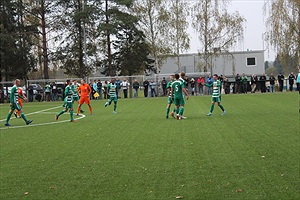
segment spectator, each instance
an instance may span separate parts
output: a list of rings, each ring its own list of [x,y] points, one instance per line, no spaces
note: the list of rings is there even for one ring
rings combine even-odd
[[[120,98],[120,94],[121,84],[121,80],[120,82],[119,78],[116,78],[115,82],[116,88],[117,89],[116,92],[117,98]]]
[[[288,78],[289,80],[289,90],[292,91],[293,91],[293,86],[295,78],[294,74],[292,71]]]
[[[205,82],[203,77],[201,76],[200,76],[197,81],[198,86],[199,90],[199,95],[203,95],[203,91],[204,83]]]
[[[157,96],[155,88],[156,87],[156,83],[152,80],[151,79],[150,85],[151,93],[151,97],[156,97]]]
[[[93,86],[93,82],[91,79],[89,84],[88,84],[92,90],[92,92],[90,94],[90,100],[95,98],[94,97],[94,95],[93,97],[94,91]]]
[[[147,97],[148,95],[148,90],[149,84],[148,80],[146,80],[143,82],[144,92],[144,97]]]
[[[260,79],[261,92],[264,93],[266,92],[266,77],[264,73],[262,73],[262,76],[261,74],[259,81]]]
[[[241,78],[242,88],[242,92],[245,94],[247,94],[247,88],[248,80],[247,76],[243,73]]]
[[[95,79],[92,87],[93,95],[92,93],[93,99],[97,99],[95,100],[99,99],[95,97],[95,93],[96,93],[98,89],[97,86],[97,82]]]
[[[256,75],[254,73],[251,77],[251,93],[255,93],[257,85],[258,79]]]
[[[221,83],[220,91],[221,90],[220,92],[222,92],[223,83],[224,79],[223,80],[223,75],[222,74],[218,77],[218,81],[219,79]]]
[[[108,93],[108,88],[107,87],[108,85],[107,81],[105,81],[103,86],[104,90],[103,92],[104,98],[105,99],[109,98],[108,97],[107,95],[108,95],[107,91]]]
[[[4,103],[4,89],[2,84],[0,84],[0,103]]]
[[[227,77],[225,76],[224,75],[223,85],[225,92],[225,94],[229,94],[230,92],[230,83]]]
[[[128,91],[129,85],[130,85],[128,81],[124,78],[122,83],[121,84],[123,90],[124,98],[127,98],[128,96]]]
[[[46,101],[50,101],[51,99],[51,86],[47,81],[46,84],[44,88],[45,92],[45,99]]]
[[[282,92],[283,90],[284,79],[284,75],[280,73],[279,73],[278,77],[279,87],[279,91]]]
[[[42,99],[42,94],[41,96],[40,92],[37,92],[35,96],[35,98],[39,103]]]
[[[186,85],[186,89],[188,89],[189,80],[188,76],[185,76],[184,80],[185,80]]]
[[[52,101],[57,101],[58,99],[58,92],[56,84],[57,83],[53,83],[52,86]]]
[[[99,95],[98,98],[98,100],[102,99],[102,83],[100,79],[98,79],[97,84],[97,91]]]
[[[134,92],[134,98],[137,98],[138,97],[139,83],[137,79],[135,79],[135,80],[132,86],[133,86]]]
[[[238,94],[240,93],[241,88],[240,83],[241,85],[241,78],[239,74],[237,74],[235,78],[235,93]]]
[[[191,78],[190,82],[191,86],[192,94],[193,96],[195,93],[195,82],[194,78]]]
[[[208,79],[207,77],[206,82],[207,85],[211,85],[213,83],[213,79],[212,79],[211,75],[208,75]],[[212,87],[207,87],[208,89],[208,95],[212,95]]]
[[[166,96],[167,94],[167,82],[164,76],[163,79],[161,82],[162,87],[163,91],[163,96]]]
[[[270,83],[270,92],[272,92],[273,94],[274,90],[275,80],[276,80],[272,72],[269,79]]]
[[[33,97],[34,93],[32,84],[29,84],[28,89],[27,87],[28,93],[28,100],[29,102],[33,102]]]

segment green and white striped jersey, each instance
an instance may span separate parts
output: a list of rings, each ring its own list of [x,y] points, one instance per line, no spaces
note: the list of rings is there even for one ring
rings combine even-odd
[[[221,81],[219,80],[217,80],[212,83],[213,90],[212,97],[220,97],[221,95]]]
[[[118,87],[114,84],[111,83],[107,85],[109,86],[107,87],[109,92],[109,96],[112,98],[117,97],[116,92],[116,88]]]
[[[183,84],[184,89],[186,86],[186,82],[183,78],[179,78],[179,82],[180,80]]]
[[[170,97],[174,96],[173,95],[171,91],[172,85],[174,81],[170,81],[167,83],[167,87],[165,88],[170,89],[169,96]]]
[[[78,96],[78,85],[73,84],[72,83],[71,88],[73,92],[73,98],[79,97]]]
[[[15,85],[14,85],[11,90],[10,97],[10,102],[13,103],[18,103],[19,96],[18,91],[18,87]]]
[[[66,86],[64,94],[65,94],[65,102],[72,102],[73,100],[73,92],[72,87],[68,85],[69,86]]]

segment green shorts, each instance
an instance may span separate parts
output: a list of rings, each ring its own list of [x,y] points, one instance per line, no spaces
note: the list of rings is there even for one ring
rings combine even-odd
[[[118,102],[118,98],[116,97],[110,97],[109,100],[110,101]]]
[[[219,97],[212,97],[212,102],[221,102],[221,96]]]
[[[10,110],[15,110],[15,109],[19,111],[22,109],[19,103],[12,103],[11,107],[10,105]]]
[[[180,105],[181,106],[185,105],[185,102],[183,97],[178,97],[180,98],[176,97],[174,99],[174,103],[176,106]]]
[[[172,104],[173,102],[173,101],[172,97],[168,97],[168,104]]]

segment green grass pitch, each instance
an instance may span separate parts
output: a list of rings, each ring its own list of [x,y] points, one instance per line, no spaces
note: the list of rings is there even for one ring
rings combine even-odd
[[[25,127],[22,119],[11,118],[12,129],[3,126],[9,107],[8,103],[0,105],[1,122],[0,129],[0,199],[73,199],[102,199],[106,200],[125,199],[159,199],[163,200],[180,198],[187,199],[288,199],[300,199],[299,190],[300,153],[299,144],[299,95],[295,92],[289,93],[235,95],[223,95],[222,102],[228,114],[221,117],[221,111],[216,105],[212,117],[204,116],[209,112],[211,96],[191,97],[187,102],[184,115],[189,119],[183,120],[165,119],[167,98],[157,98],[119,99],[116,116],[112,113],[114,105],[104,108],[105,101],[92,101],[94,116],[89,116],[87,105],[82,105],[86,116],[75,123],[69,123],[69,113],[62,114],[58,123],[54,123],[54,115],[62,109],[62,102],[25,103],[23,107],[28,119],[33,119],[33,123]]]

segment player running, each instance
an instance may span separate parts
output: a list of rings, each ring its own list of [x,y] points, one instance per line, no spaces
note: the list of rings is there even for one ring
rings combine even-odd
[[[22,99],[23,100],[27,101],[27,97],[24,95],[21,87],[18,87],[18,93],[19,97],[20,97],[22,98],[18,98],[18,102],[21,108],[22,108],[23,104],[23,103]],[[21,118],[21,112],[17,110],[18,111],[14,112],[15,117],[17,118]]]
[[[170,118],[169,117],[170,108],[173,102],[173,95],[171,90],[172,84],[174,81],[174,75],[170,75],[170,81],[168,82],[166,87],[167,89],[168,103],[166,111],[166,119]],[[175,111],[171,112],[171,114],[174,118],[174,112]]]
[[[92,91],[91,87],[87,84],[85,83],[84,79],[81,79],[81,84],[78,88],[78,92],[80,97],[79,102],[79,104],[77,110],[77,114],[78,116],[81,109],[82,104],[85,103],[88,105],[90,111],[90,115],[92,115],[92,108],[90,104],[90,98],[89,98]]]
[[[107,107],[109,105],[111,105],[111,102],[114,101],[114,108],[113,113],[116,114],[117,103],[118,101],[117,95],[116,93],[117,89],[117,85],[115,84],[115,80],[113,79],[110,80],[112,81],[108,84],[107,88],[109,96],[109,98],[107,102],[106,102],[104,106]]]
[[[211,106],[210,111],[207,115],[207,116],[211,116],[214,109],[214,106],[215,102],[218,102],[218,106],[220,107],[223,112],[221,115],[225,115],[226,113],[225,109],[224,108],[221,104],[221,83],[219,79],[218,81],[218,75],[216,74],[214,74],[213,77],[214,80],[213,83],[209,84],[205,84],[205,86],[212,87],[213,87],[212,101],[212,105]]]
[[[60,112],[56,115],[55,116],[55,120],[58,121],[59,116],[68,111],[69,109],[70,117],[70,122],[74,122],[73,113],[74,112],[73,109],[73,96],[74,92],[72,90],[72,86],[71,88],[72,82],[69,80],[67,80],[67,85],[65,89],[64,95],[65,95],[64,103],[64,107],[65,109]]]
[[[176,107],[175,109],[177,114],[176,119],[177,117],[177,121],[178,120],[182,119],[182,115],[184,111],[184,107],[185,101],[184,102],[183,92],[186,95],[187,101],[189,97],[188,93],[185,88],[183,83],[179,80],[179,74],[175,74],[175,79],[176,79],[172,84],[172,90],[171,90],[174,95],[174,103]]]
[[[26,125],[28,125],[33,121],[31,120],[27,120],[27,119],[22,110],[22,108],[18,102],[19,98],[24,98],[21,96],[19,96],[18,92],[18,88],[20,85],[20,81],[21,80],[17,79],[14,81],[14,85],[11,90],[10,97],[10,110],[8,114],[6,119],[5,126],[12,126],[9,123],[9,121],[15,109],[19,111],[21,116],[26,123]]]

